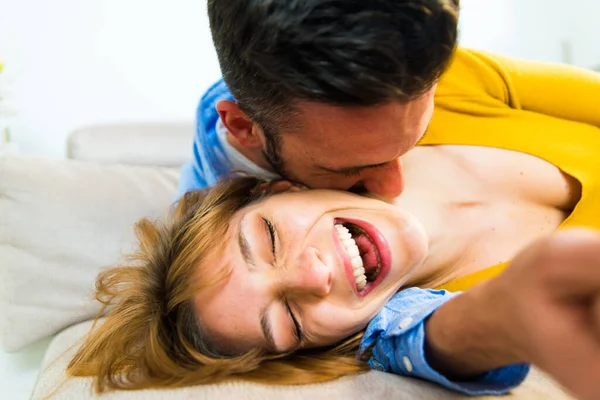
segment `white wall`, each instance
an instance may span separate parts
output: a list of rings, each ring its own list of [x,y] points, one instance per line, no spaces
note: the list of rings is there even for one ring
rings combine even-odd
[[[467,46],[495,51],[516,57],[555,62],[563,62],[586,68],[600,68],[600,26],[597,22],[600,12],[600,2],[596,0],[513,0],[487,1],[483,0],[462,0],[461,31],[461,43]]]
[[[0,58],[6,64],[1,91],[10,90],[10,104],[19,114],[10,121],[14,139],[24,151],[54,154],[62,154],[67,133],[79,126],[104,122],[193,120],[199,96],[220,74],[209,33],[204,0],[0,0]]]
[[[210,38],[204,0],[0,0],[0,59],[6,63],[6,70],[1,75],[0,94],[9,90],[9,106],[19,113],[10,120],[14,139],[23,151],[62,155],[67,133],[80,126],[106,122],[193,120],[199,96],[220,74]],[[485,0],[462,0],[461,44],[516,56],[551,61],[568,61],[587,67],[600,65],[600,47],[596,39],[600,34],[596,21],[600,11],[600,2],[594,0]],[[562,48],[565,41],[571,44],[570,54]]]
[[[552,29],[556,22],[566,20],[563,13],[557,12],[557,1],[551,0],[505,0],[497,1],[463,0],[461,18],[461,43],[466,46],[494,51],[519,57],[524,57],[549,61],[561,61],[561,43],[564,39],[564,28]],[[544,12],[541,16],[538,10],[540,4],[544,4]]]
[[[594,69],[600,72],[600,25],[598,21],[600,17],[600,1],[596,0],[579,0],[575,2],[576,7],[569,7],[568,11],[569,13],[570,26],[574,57],[573,62],[577,65]]]

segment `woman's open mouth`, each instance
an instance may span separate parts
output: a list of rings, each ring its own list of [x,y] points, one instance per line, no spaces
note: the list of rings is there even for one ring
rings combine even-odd
[[[334,227],[335,234],[339,240],[340,247],[342,248],[344,261],[349,279],[360,297],[364,297],[378,285],[389,271],[391,258],[390,252],[386,241],[380,231],[370,224],[363,221],[336,219]]]

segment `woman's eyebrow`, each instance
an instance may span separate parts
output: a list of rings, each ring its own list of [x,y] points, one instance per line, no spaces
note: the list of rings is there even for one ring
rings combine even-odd
[[[243,223],[247,214],[239,220],[238,226],[238,242],[242,256],[249,269],[253,269],[255,266],[250,245],[246,237],[243,232]]]
[[[267,342],[267,345],[272,349],[276,349],[276,347],[272,329],[271,320],[269,317],[269,312],[270,308],[273,303],[271,302],[265,306],[261,311],[260,316],[260,322],[261,328]]]

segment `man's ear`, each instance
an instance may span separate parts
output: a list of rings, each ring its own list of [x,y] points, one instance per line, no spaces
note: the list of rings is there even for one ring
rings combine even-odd
[[[263,144],[260,135],[261,135],[260,130],[251,120],[239,107],[236,103],[228,100],[221,100],[216,105],[216,109],[220,116],[221,120],[227,129],[240,144],[242,146],[251,149],[257,149],[262,148]]]

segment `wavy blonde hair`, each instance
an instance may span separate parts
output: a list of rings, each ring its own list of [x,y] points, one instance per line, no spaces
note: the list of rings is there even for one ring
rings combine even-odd
[[[139,246],[138,250],[127,259],[127,263],[102,271],[97,278],[95,298],[103,304],[101,314],[66,369],[68,375],[95,377],[94,389],[98,393],[116,389],[174,388],[183,386],[214,383],[235,379],[272,384],[302,384],[326,381],[367,370],[367,365],[356,357],[362,334],[356,335],[328,348],[298,351],[293,353],[276,355],[266,354],[257,349],[241,355],[229,356],[218,352],[195,315],[192,300],[198,292],[227,278],[227,270],[213,280],[202,279],[203,260],[210,252],[219,247],[234,213],[262,196],[258,186],[264,182],[250,177],[232,177],[222,182],[209,191],[190,192],[179,201],[165,222],[154,222],[144,219],[137,223],[136,230]],[[106,317],[98,321],[107,310]]]

